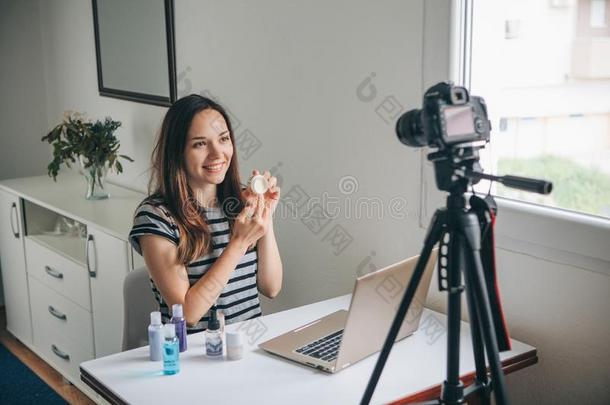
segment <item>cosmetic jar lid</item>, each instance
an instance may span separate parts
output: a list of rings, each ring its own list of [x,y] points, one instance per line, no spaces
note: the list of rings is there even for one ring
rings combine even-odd
[[[268,190],[269,186],[267,179],[262,175],[254,175],[250,181],[250,188],[254,193],[259,194],[263,194]]]

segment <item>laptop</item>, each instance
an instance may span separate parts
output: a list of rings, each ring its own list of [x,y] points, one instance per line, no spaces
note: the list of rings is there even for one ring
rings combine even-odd
[[[415,256],[410,258],[357,278],[351,299],[349,310],[340,310],[259,344],[260,348],[275,355],[330,373],[335,373],[368,356],[381,350],[405,290],[412,276],[419,256]],[[418,327],[432,276],[438,250],[434,249],[431,254],[420,283],[396,340],[400,340],[414,333]]]

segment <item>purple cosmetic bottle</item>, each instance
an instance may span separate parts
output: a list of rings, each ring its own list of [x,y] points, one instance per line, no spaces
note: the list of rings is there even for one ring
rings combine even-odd
[[[187,341],[186,322],[183,316],[183,309],[182,304],[172,304],[172,317],[170,322],[175,325],[176,332],[179,342],[179,351],[183,352],[187,350]]]

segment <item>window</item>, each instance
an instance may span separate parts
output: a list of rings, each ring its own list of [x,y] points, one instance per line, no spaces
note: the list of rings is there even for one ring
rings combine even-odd
[[[605,17],[606,9],[606,0],[591,0],[590,15],[590,24],[592,28],[601,28],[605,27],[606,23],[606,15]]]
[[[511,174],[551,180],[555,187],[549,197],[523,192],[494,184],[492,190],[498,196],[610,218],[610,27],[607,10],[610,0],[584,0],[562,1],[536,0],[479,0],[474,3],[472,19],[472,36],[470,74],[471,94],[483,96],[487,103],[493,130],[491,144],[482,152],[481,163],[486,171],[496,174]],[[490,184],[478,184],[479,191],[487,192]]]

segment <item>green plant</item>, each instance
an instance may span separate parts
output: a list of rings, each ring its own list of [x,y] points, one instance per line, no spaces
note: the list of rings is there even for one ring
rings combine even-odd
[[[122,165],[119,161],[120,157],[133,163],[133,159],[126,155],[118,154],[120,143],[114,134],[115,130],[121,126],[121,122],[112,120],[109,116],[102,121],[98,120],[94,122],[84,119],[83,115],[67,111],[62,122],[56,126],[40,140],[46,141],[53,146],[53,159],[47,167],[49,176],[52,176],[55,181],[61,164],[71,167],[70,163],[75,163],[76,159],[80,159],[85,171],[98,170],[106,165],[117,173],[121,173],[123,169]]]
[[[553,182],[553,192],[548,196],[541,196],[498,186],[499,193],[504,196],[545,204],[601,216],[609,217],[610,209],[610,176],[599,169],[584,166],[569,159],[556,156],[545,155],[537,158],[521,159],[500,159],[498,163],[498,172],[537,178],[544,178]]]

